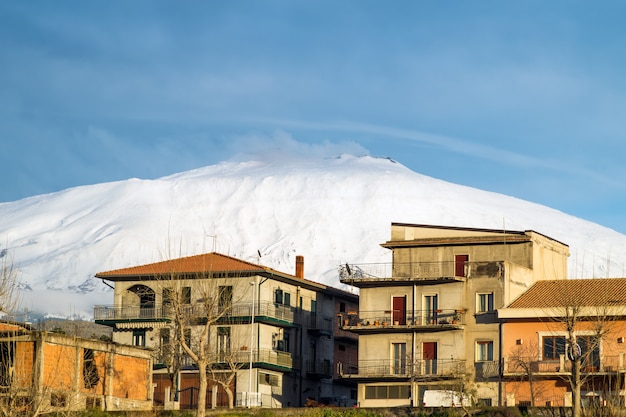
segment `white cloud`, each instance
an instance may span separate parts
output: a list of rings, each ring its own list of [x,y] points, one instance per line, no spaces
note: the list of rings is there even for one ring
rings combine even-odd
[[[280,160],[288,158],[317,158],[334,157],[342,154],[365,155],[369,155],[369,151],[359,144],[353,141],[346,141],[334,142],[327,139],[314,143],[310,143],[294,139],[291,134],[284,131],[276,131],[273,135],[251,134],[234,138],[234,140],[229,146],[234,155],[231,159],[237,161],[246,161],[251,159],[260,158],[266,160]]]

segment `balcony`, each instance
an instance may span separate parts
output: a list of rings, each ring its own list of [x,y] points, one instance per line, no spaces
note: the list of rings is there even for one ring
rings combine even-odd
[[[469,278],[489,277],[494,278],[500,278],[504,276],[504,262],[499,261],[479,262],[466,262],[462,263],[453,261],[447,262],[430,262],[396,263],[344,264],[339,267],[339,276],[342,283],[360,287],[368,287],[416,284],[425,285],[452,282],[461,282]]]
[[[215,369],[240,369],[249,368],[251,358],[253,367],[273,370],[283,372],[288,372],[298,368],[295,364],[296,362],[289,352],[284,352],[268,349],[255,350],[251,352],[248,350],[242,350],[232,351],[228,353],[220,353],[213,355],[210,359],[211,366]],[[183,353],[181,363],[183,369],[197,369],[197,365],[193,361],[188,355]],[[162,367],[164,362],[160,356],[155,359],[155,367]]]
[[[329,336],[333,335],[334,325],[334,321],[332,317],[322,316],[321,314],[311,313],[306,312],[304,318],[303,323],[307,328],[307,332],[310,334],[320,336]]]
[[[440,310],[419,310],[412,312],[406,312],[395,310],[385,310],[363,311],[348,313],[340,313],[340,321],[339,325],[342,330],[346,330],[358,333],[375,333],[383,331],[388,332],[405,332],[409,330],[431,331],[455,330],[464,328],[466,321],[466,311],[463,309],[442,309]]]
[[[135,328],[146,327],[154,327],[156,322],[168,323],[174,318],[174,312],[171,306],[165,305],[148,307],[144,306],[128,306],[100,305],[94,307],[94,319],[96,323],[116,327],[131,327]],[[283,327],[295,326],[295,313],[292,307],[270,302],[255,303],[255,321]],[[214,317],[222,316],[217,321],[222,324],[239,324],[251,322],[252,303],[237,303],[221,312],[216,311],[210,314]],[[184,306],[183,311],[189,321],[201,323],[207,319],[206,311],[201,304],[190,305]]]
[[[407,361],[379,360],[359,361],[358,364],[339,363],[338,368],[340,377],[352,379],[396,379],[431,380],[459,378],[466,373],[466,360],[440,360],[436,359],[432,360],[420,359],[411,364]]]
[[[315,361],[307,360],[305,364],[305,368],[307,376],[311,378],[324,379],[328,379],[333,377],[333,372],[332,365],[331,361],[327,360],[319,361]]]
[[[560,359],[550,360],[538,360],[537,357],[504,357],[503,372],[505,376],[527,376],[530,374],[538,376],[563,376],[571,373],[572,370],[571,363],[564,355],[560,355]],[[625,355],[623,352],[622,354],[613,356],[602,356],[595,361],[581,364],[581,372],[584,374],[591,374],[606,375],[611,374],[626,373],[626,366]]]

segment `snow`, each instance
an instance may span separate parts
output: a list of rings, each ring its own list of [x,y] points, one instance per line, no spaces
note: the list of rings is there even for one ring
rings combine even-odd
[[[16,268],[22,288],[22,305],[29,310],[62,317],[91,315],[93,305],[113,303],[111,289],[93,276],[98,272],[213,251],[256,262],[260,251],[262,264],[287,273],[294,273],[296,254],[305,256],[305,275],[309,279],[342,288],[338,280],[337,266],[343,263],[390,262],[390,252],[379,245],[389,239],[391,222],[517,230],[533,230],[570,245],[569,276],[575,278],[624,276],[626,263],[626,236],[604,227],[544,206],[507,196],[449,183],[419,174],[389,159],[343,155],[336,158],[325,158],[226,162],[153,180],[135,179],[73,188],[58,192],[0,204],[0,257],[4,249]]]

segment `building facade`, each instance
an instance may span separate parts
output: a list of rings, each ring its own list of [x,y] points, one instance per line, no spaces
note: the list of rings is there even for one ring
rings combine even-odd
[[[503,390],[507,406],[572,406],[573,399],[574,362],[579,361],[580,398],[582,407],[607,406],[621,406],[625,405],[626,354],[626,278],[606,279],[575,279],[563,281],[540,281],[507,307],[497,311],[502,323],[502,336]]]
[[[152,409],[152,353],[146,350],[97,340],[83,339],[56,333],[32,330],[26,325],[2,323],[0,329],[0,407],[6,408],[4,415],[42,413],[61,413],[92,409],[108,411],[144,411]]]
[[[340,268],[340,281],[360,289],[358,311],[342,315],[342,329],[359,333],[358,361],[341,363],[341,377],[358,382],[358,402],[362,407],[395,406],[421,406],[426,390],[446,390],[470,394],[480,403],[494,405],[503,404],[499,381],[500,373],[499,361],[501,348],[499,320],[495,312],[517,298],[537,281],[547,279],[566,279],[568,246],[533,231],[509,231],[395,223],[391,227],[391,239],[381,245],[392,251],[392,262],[388,264],[346,264]]]
[[[209,407],[228,406],[228,399],[224,386],[216,382],[224,377],[233,392],[235,406],[290,407],[303,406],[309,397],[319,402],[322,398],[350,396],[350,387],[343,385],[333,386],[336,318],[336,308],[342,303],[357,304],[357,296],[304,278],[304,258],[296,256],[295,275],[283,273],[267,267],[216,253],[211,253],[100,273],[96,277],[114,283],[114,305],[96,306],[94,312],[95,322],[113,327],[113,338],[116,342],[147,347],[155,350],[155,404],[166,406],[173,401],[183,408],[193,408],[197,405],[198,368],[190,356],[180,350],[179,337],[184,333],[184,338],[193,349],[203,349],[210,359],[211,379],[206,401]],[[178,331],[175,318],[178,310],[187,312],[192,318]],[[211,321],[207,334],[201,333],[207,321]],[[175,361],[174,349],[180,359]]]

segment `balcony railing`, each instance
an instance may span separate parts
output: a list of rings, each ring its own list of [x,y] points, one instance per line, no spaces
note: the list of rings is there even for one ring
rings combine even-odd
[[[169,318],[172,316],[170,308],[165,306],[154,307],[136,306],[124,306],[102,305],[98,305],[94,307],[94,320],[99,321],[126,320],[161,320]]]
[[[174,318],[174,309],[169,305],[153,306],[149,307],[143,306],[131,306],[99,305],[94,307],[94,321],[107,323],[119,321],[168,321]],[[273,321],[289,324],[295,323],[295,313],[293,307],[269,302],[255,303],[255,320],[262,321]],[[251,317],[252,303],[237,303],[221,311],[217,309],[209,314],[213,317],[219,317],[223,321],[249,322]],[[207,317],[205,307],[199,304],[191,304],[182,307],[183,314],[191,319],[200,320]]]
[[[463,375],[466,371],[466,360],[429,360],[423,359],[412,362],[401,360],[379,360],[359,361],[358,364],[342,363],[338,363],[338,370],[341,377],[348,378],[413,378],[417,377],[430,378],[455,377]]]
[[[564,355],[560,355],[559,359],[551,360],[538,360],[537,357],[505,357],[503,369],[505,374],[512,375],[545,374],[569,374],[572,370],[571,363]],[[595,361],[584,361],[581,365],[581,372],[586,374],[593,373],[626,373],[626,365],[625,354],[610,356],[601,356]]]
[[[306,372],[309,376],[316,376],[322,378],[331,378],[333,375],[333,369],[331,361],[327,360],[321,361],[315,361],[307,360],[305,364],[305,368]]]
[[[273,367],[286,368],[290,369],[294,368],[294,359],[290,353],[267,349],[262,349],[258,350],[254,349],[251,353],[249,350],[239,350],[226,353],[216,353],[209,358],[210,365],[226,368],[230,367],[237,368],[249,368],[250,356],[252,352],[252,358],[253,366],[262,367]],[[193,367],[196,365],[188,355],[183,355],[181,363],[183,367]],[[163,359],[157,358],[158,361]]]
[[[396,310],[382,310],[362,311],[350,313],[340,313],[340,321],[339,325],[342,329],[356,331],[382,327],[401,328],[421,328],[425,327],[434,328],[445,326],[450,326],[465,325],[466,313],[465,309],[440,309],[436,310],[419,310],[407,312]]]
[[[304,317],[303,324],[309,327],[308,328],[309,332],[315,332],[327,335],[332,335],[334,328],[334,320],[332,317],[324,316],[318,313],[306,313]]]
[[[439,262],[388,263],[350,264],[339,265],[339,275],[341,283],[352,284],[382,282],[390,283],[412,281],[431,281],[435,280],[458,281],[468,278],[487,277],[499,278],[503,276],[504,270],[504,262],[500,261],[470,262],[459,263],[454,261],[443,261]]]

